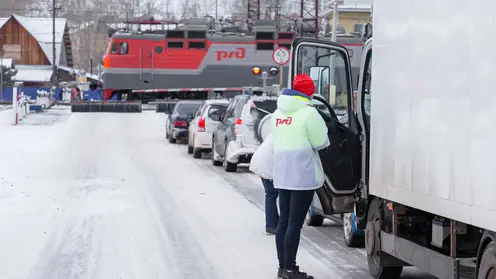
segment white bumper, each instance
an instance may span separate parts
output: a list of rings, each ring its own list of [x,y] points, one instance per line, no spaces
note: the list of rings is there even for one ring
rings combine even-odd
[[[256,152],[256,147],[252,147],[242,146],[241,142],[235,141],[231,141],[228,145],[228,152],[227,161],[228,161],[232,163],[238,163],[239,159],[240,156],[247,155],[252,155]]]
[[[212,132],[196,132],[194,138],[194,148],[207,149],[211,149],[212,145]]]

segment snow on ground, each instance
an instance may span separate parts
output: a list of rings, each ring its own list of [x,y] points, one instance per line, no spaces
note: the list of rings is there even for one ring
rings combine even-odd
[[[164,132],[165,115],[152,112],[137,114],[68,114],[69,107],[55,113],[57,121],[47,121],[53,125],[25,125],[0,127],[0,243],[0,278],[18,279],[62,279],[77,278],[100,279],[149,279],[252,278],[263,279],[276,277],[277,265],[274,237],[264,234],[263,189],[257,177],[242,170],[233,174],[227,174],[220,168],[213,167],[208,160],[195,160],[186,154],[185,146],[166,144]],[[298,259],[298,264],[317,278],[368,278],[365,259],[362,250],[345,248],[339,228],[312,228],[305,227]],[[37,115],[32,119],[49,117]]]
[[[56,123],[67,121],[66,120],[72,115],[68,106],[54,105],[49,109],[43,112],[31,113],[20,122],[20,125],[53,125]]]
[[[12,110],[10,109],[5,108],[3,109],[0,108],[0,129],[3,127],[10,125],[12,120],[11,121]]]

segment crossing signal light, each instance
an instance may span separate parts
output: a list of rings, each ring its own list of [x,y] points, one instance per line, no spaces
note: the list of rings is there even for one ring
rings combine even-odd
[[[255,67],[252,69],[252,73],[257,76],[261,74],[261,70],[260,67]]]
[[[271,67],[269,71],[269,73],[273,76],[274,76],[278,75],[279,71],[280,70],[276,67]]]

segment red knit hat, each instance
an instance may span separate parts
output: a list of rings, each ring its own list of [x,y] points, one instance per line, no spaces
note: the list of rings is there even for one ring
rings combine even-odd
[[[308,74],[298,74],[300,75],[296,75],[293,81],[293,89],[303,93],[311,98],[314,95],[315,91],[315,86],[314,82]]]

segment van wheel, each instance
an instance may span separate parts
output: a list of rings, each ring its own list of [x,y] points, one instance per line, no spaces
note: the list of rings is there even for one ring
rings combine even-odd
[[[369,207],[367,219],[367,224],[365,234],[365,247],[366,249],[369,272],[372,277],[376,279],[396,279],[400,277],[403,267],[384,267],[380,265],[379,257],[380,247],[380,234],[383,216],[382,212],[383,208],[383,201],[378,198],[374,198]]]
[[[236,172],[237,170],[237,165],[236,163],[232,163],[227,160],[227,154],[228,146],[229,142],[226,142],[225,147],[224,156],[223,165],[226,172]]]
[[[322,226],[324,221],[324,217],[321,216],[316,213],[314,209],[313,209],[311,205],[307,213],[306,219],[306,223],[308,226],[317,227]]]
[[[483,253],[478,273],[478,279],[483,279],[496,278],[496,242],[493,241],[487,245]]]
[[[344,240],[345,244],[349,247],[362,247],[364,246],[364,242],[365,240],[363,235],[358,233],[358,231],[356,225],[354,213],[345,213],[342,217],[343,224]]]

